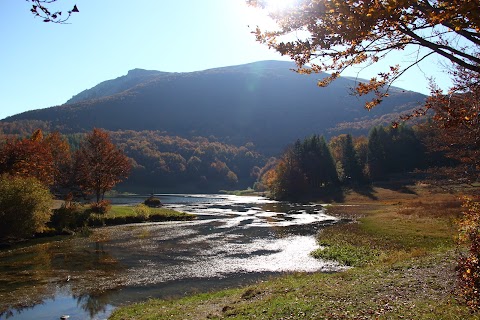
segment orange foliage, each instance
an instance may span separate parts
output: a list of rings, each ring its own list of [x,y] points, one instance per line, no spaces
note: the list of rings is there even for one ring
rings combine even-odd
[[[105,192],[110,190],[118,183],[127,178],[131,168],[131,164],[128,158],[111,141],[108,133],[99,129],[94,129],[91,133],[86,136],[75,156],[75,166],[76,180],[81,190],[87,194],[95,194],[98,202],[103,199]]]
[[[297,63],[299,73],[317,73],[329,70],[330,75],[319,81],[318,86],[325,86],[338,77],[346,68],[356,65],[366,66],[377,63],[389,53],[396,50],[404,50],[408,45],[426,49],[420,52],[413,62],[406,65],[392,65],[386,70],[366,83],[359,83],[355,89],[356,94],[363,95],[372,92],[376,95],[365,106],[370,109],[381,102],[388,94],[380,89],[391,84],[407,70],[432,54],[437,54],[468,70],[478,73],[480,69],[480,59],[477,55],[480,42],[480,20],[478,0],[456,0],[452,1],[418,0],[298,0],[294,8],[272,12],[269,14],[277,23],[279,29],[271,31],[256,29],[254,33],[258,41],[267,45],[280,53],[291,57]],[[246,0],[249,4],[259,7],[266,7],[265,0]]]
[[[53,157],[50,148],[44,143],[42,131],[37,129],[30,139],[25,138],[18,140],[12,138],[7,140],[0,151],[0,172],[23,177],[34,177],[47,186],[54,184],[54,174]]]

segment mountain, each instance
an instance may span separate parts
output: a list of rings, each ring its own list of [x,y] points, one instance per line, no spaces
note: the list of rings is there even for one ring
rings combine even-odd
[[[142,83],[147,82],[159,76],[166,75],[170,73],[160,71],[139,69],[135,69],[128,71],[127,75],[119,77],[115,79],[109,80],[102,82],[90,89],[85,90],[74,96],[65,103],[70,104],[87,100],[100,98],[116,94],[122,92]]]
[[[349,88],[355,87],[355,79],[339,78],[326,88],[320,88],[315,84],[322,75],[301,75],[292,71],[294,63],[275,61],[264,61],[248,64],[194,72],[172,73],[135,69],[116,79],[106,81],[73,97],[64,105],[22,113],[2,120],[3,124],[35,121],[44,123],[47,128],[67,133],[83,132],[98,127],[113,131],[122,130],[156,130],[187,138],[198,137],[211,137],[230,144],[243,145],[248,142],[253,142],[259,151],[266,154],[276,154],[292,141],[315,133],[324,134],[343,123],[367,122],[391,114],[397,114],[417,108],[425,99],[425,95],[392,87],[389,97],[378,107],[368,112],[362,107],[368,97],[360,98],[349,95]]]

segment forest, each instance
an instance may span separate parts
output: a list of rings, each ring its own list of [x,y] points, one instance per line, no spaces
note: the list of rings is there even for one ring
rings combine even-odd
[[[367,185],[375,181],[388,180],[391,174],[406,174],[413,171],[426,172],[434,167],[437,173],[447,170],[454,172],[463,172],[468,164],[464,142],[452,153],[452,148],[462,141],[457,141],[445,140],[445,132],[441,130],[436,122],[428,121],[412,127],[406,125],[373,127],[367,136],[353,136],[349,134],[340,134],[327,140],[324,136],[316,135],[300,138],[285,147],[285,151],[275,157],[269,157],[261,152],[253,143],[237,146],[225,143],[214,137],[196,137],[188,139],[158,131],[134,131],[130,130],[108,131],[109,139],[130,159],[131,171],[127,179],[117,185],[118,190],[148,193],[153,192],[213,192],[251,188],[261,192],[270,191],[273,198],[285,200],[308,200],[344,186],[349,187]],[[47,135],[45,141],[52,141],[63,146],[53,148],[59,152],[63,150],[78,150],[85,135],[81,133],[61,135],[57,132]],[[1,146],[4,154],[15,139],[12,135],[4,134],[5,140],[11,141]],[[71,157],[59,153],[56,158],[63,161]],[[40,152],[36,148],[26,152]],[[28,127],[20,131],[26,132],[32,127]],[[35,133],[23,137],[34,137]],[[462,162],[464,167],[457,168]]]

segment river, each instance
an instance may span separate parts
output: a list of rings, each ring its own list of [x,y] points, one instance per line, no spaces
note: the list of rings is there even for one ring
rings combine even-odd
[[[197,220],[184,222],[148,223],[108,227],[96,229],[89,236],[63,237],[0,251],[0,319],[58,319],[63,315],[70,315],[70,320],[83,319],[106,319],[117,306],[153,298],[167,298],[246,284],[257,280],[290,272],[330,272],[343,268],[336,263],[323,261],[312,258],[309,253],[318,247],[315,236],[319,230],[338,221],[335,217],[326,215],[322,206],[309,204],[296,204],[274,201],[261,197],[222,195],[158,195],[166,207],[198,215]],[[142,202],[146,197],[120,197],[111,199],[112,203],[128,205]]]

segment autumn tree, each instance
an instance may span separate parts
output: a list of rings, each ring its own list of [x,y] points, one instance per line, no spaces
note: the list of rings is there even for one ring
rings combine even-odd
[[[480,169],[480,74],[458,67],[453,70],[452,74],[454,78],[454,85],[448,92],[444,92],[434,86],[432,88],[432,95],[427,99],[426,108],[434,110],[433,121],[424,124],[422,130],[428,131],[425,137],[425,141],[429,149],[435,152],[440,152],[457,163],[456,170],[450,170],[452,177],[457,178],[471,182],[478,180]]]
[[[75,154],[75,179],[83,193],[88,194],[95,194],[97,203],[104,199],[105,192],[110,190],[118,183],[127,178],[131,168],[131,163],[127,156],[112,143],[107,132],[99,129],[95,129],[87,135]]]
[[[47,186],[51,186],[54,182],[54,172],[53,157],[50,148],[43,142],[43,134],[41,130],[36,130],[30,138],[25,138],[21,139],[13,138],[8,139],[2,146],[0,150],[0,173],[6,173],[13,176],[29,177],[33,177]]]
[[[332,156],[323,136],[314,135],[301,141],[297,140],[292,146],[287,149],[278,161],[273,169],[271,169],[262,176],[262,183],[267,186],[274,198],[282,200],[298,200],[312,195],[338,183],[338,178]]]
[[[270,172],[266,174],[266,183],[270,191],[272,197],[279,200],[297,200],[308,192],[308,183],[307,178],[301,167],[299,159],[295,154],[292,149],[287,150],[279,161],[276,167]]]
[[[59,132],[53,132],[45,137],[43,142],[45,146],[49,149],[52,159],[53,171],[53,188],[56,192],[63,188],[69,188],[72,184],[72,156],[69,143]]]
[[[319,82],[319,86],[326,86],[347,68],[356,65],[366,66],[377,63],[393,51],[403,50],[408,47],[416,47],[418,51],[417,57],[408,65],[391,65],[388,69],[374,77],[367,83],[358,83],[354,91],[360,96],[374,91],[376,97],[365,105],[369,109],[380,103],[387,94],[381,88],[389,85],[415,64],[434,54],[446,58],[454,64],[475,73],[480,72],[480,59],[478,55],[480,42],[480,13],[478,0],[454,0],[448,1],[432,0],[298,0],[289,9],[273,11],[269,15],[277,22],[278,30],[266,31],[257,27],[255,33],[258,41],[276,50],[281,54],[289,56],[295,61],[300,73],[318,73],[324,71],[330,72],[329,76]],[[266,7],[267,1],[260,0],[246,0],[249,4],[259,7]]]
[[[360,167],[362,168],[362,176],[364,177],[366,176],[365,171],[368,155],[368,138],[365,136],[361,136],[359,137],[353,137],[353,141],[354,147]]]

